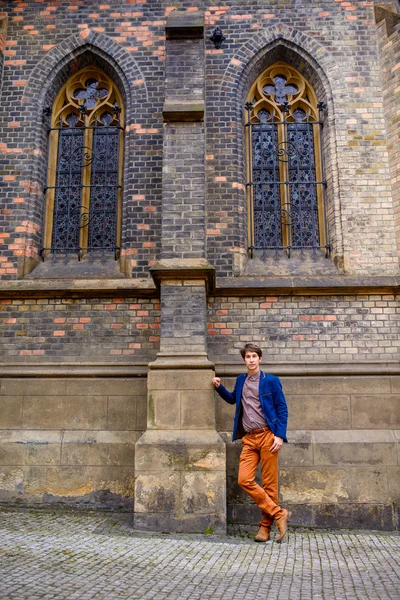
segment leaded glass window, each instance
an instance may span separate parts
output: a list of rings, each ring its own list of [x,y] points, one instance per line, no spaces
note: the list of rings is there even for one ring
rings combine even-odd
[[[327,238],[324,192],[325,186],[321,148],[322,114],[323,104],[318,102],[312,87],[297,70],[279,61],[262,73],[251,87],[245,109],[248,183],[247,188],[249,223],[249,248],[251,257],[256,250],[265,258],[270,250],[277,256],[283,251],[290,257],[292,250],[298,250],[302,255],[309,248],[314,254],[321,248],[327,256],[329,249]]]
[[[76,254],[80,258],[87,253],[104,256],[111,252],[117,258],[119,247],[120,214],[122,179],[123,112],[120,95],[114,83],[97,67],[88,67],[78,72],[63,86],[54,103],[51,117],[49,175],[46,190],[46,213],[47,219],[44,246],[41,253],[43,258],[49,254],[55,256]]]

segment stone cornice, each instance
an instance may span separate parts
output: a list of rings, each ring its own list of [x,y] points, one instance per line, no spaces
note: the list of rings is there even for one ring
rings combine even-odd
[[[306,377],[311,376],[362,376],[393,375],[400,375],[400,361],[372,362],[361,362],[327,362],[323,363],[313,362],[308,363],[302,362],[264,362],[262,369],[266,372],[280,376],[302,376]],[[243,363],[223,362],[219,360],[215,360],[215,370],[218,375],[236,377],[243,372]]]
[[[283,295],[330,295],[379,293],[390,294],[396,294],[400,292],[400,276],[355,276],[340,274],[342,275],[283,277],[247,277],[217,278],[215,294],[219,296],[232,295],[239,295],[243,296],[268,294]]]
[[[19,378],[28,377],[47,378],[66,377],[70,378],[83,377],[145,377],[149,370],[149,365],[144,362],[120,363],[80,362],[73,363],[69,362],[61,363],[0,363],[0,378]],[[281,376],[312,377],[323,376],[375,376],[379,375],[394,376],[400,376],[400,361],[364,362],[352,362],[335,362],[323,363],[312,362],[308,363],[302,362],[268,362],[264,364],[263,370],[269,373]],[[216,373],[220,376],[235,377],[243,372],[243,362],[227,362],[217,359],[214,364]],[[204,361],[200,368],[212,368],[212,363]],[[153,361],[150,368],[155,368]],[[185,369],[185,364],[180,367]]]
[[[9,280],[0,282],[0,298],[21,298],[106,297],[114,296],[125,297],[158,297],[158,285],[163,280],[179,279],[184,280],[205,279],[207,283],[208,293],[217,296],[236,296],[271,295],[294,296],[317,295],[400,294],[400,276],[361,276],[339,275],[335,276],[263,277],[241,277],[217,278],[215,283],[215,270],[205,259],[195,259],[175,262],[172,258],[170,261],[160,261],[157,266],[151,268],[150,271],[155,283],[149,278],[115,279],[35,279]]]

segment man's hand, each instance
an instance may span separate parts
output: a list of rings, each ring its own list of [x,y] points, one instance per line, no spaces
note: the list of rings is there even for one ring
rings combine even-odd
[[[219,388],[221,383],[221,379],[217,377],[214,377],[212,381],[212,382],[215,387],[215,388]]]
[[[279,452],[279,451],[283,445],[283,439],[279,437],[275,436],[274,437],[274,441],[270,449],[270,452],[273,453]]]

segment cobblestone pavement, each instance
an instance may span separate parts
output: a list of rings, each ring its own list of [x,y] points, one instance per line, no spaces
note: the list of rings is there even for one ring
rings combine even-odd
[[[266,600],[354,600],[400,600],[400,535],[391,533],[291,529],[287,542],[280,545],[272,542],[265,544],[255,544],[243,529],[236,528],[232,536],[148,534],[132,530],[131,515],[99,512],[82,512],[1,508],[0,513],[0,600],[118,600],[126,599],[183,600],[187,599]]]

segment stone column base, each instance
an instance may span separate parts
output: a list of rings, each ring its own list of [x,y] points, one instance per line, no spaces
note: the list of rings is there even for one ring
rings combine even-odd
[[[226,533],[226,455],[225,444],[217,432],[212,430],[147,430],[136,444],[135,463],[135,502],[134,523],[136,528],[151,530],[186,533]]]

